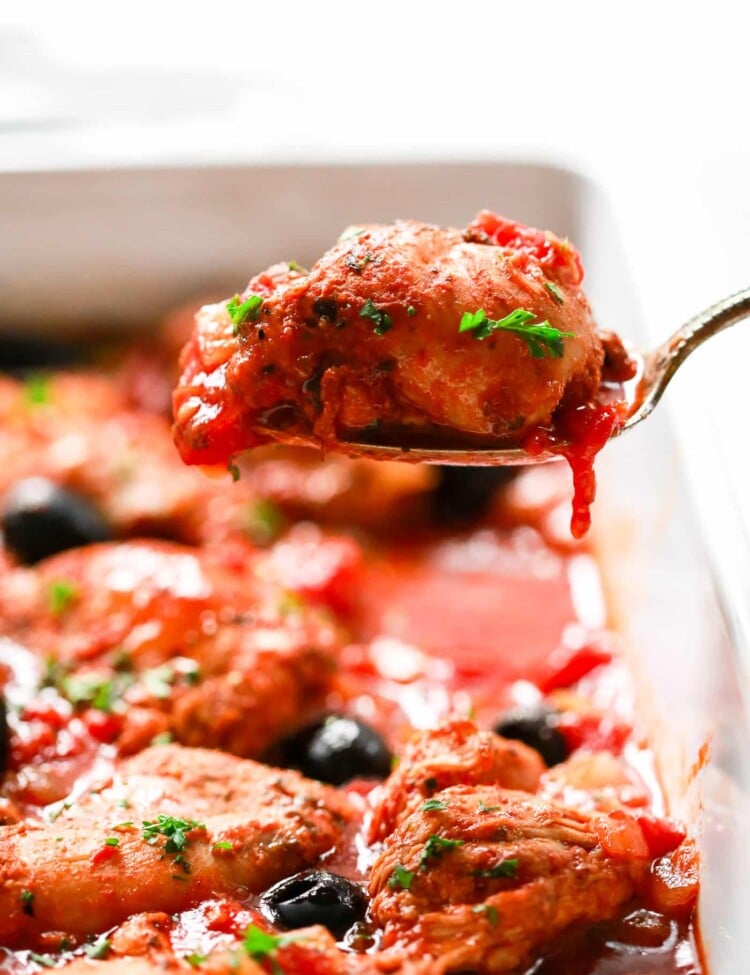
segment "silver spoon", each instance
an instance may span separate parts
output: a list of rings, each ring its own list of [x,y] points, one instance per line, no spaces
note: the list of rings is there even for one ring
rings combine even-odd
[[[675,373],[688,356],[705,341],[724,329],[750,315],[750,288],[746,288],[717,302],[692,318],[660,346],[641,356],[638,375],[624,385],[626,402],[630,404],[630,412],[626,421],[612,436],[618,436],[634,427],[649,416],[658,403]],[[566,444],[558,442],[553,449],[532,456],[520,448],[405,447],[354,442],[340,443],[340,449],[353,456],[382,460],[404,460],[437,464],[464,466],[502,466],[525,465],[550,461],[559,457]]]

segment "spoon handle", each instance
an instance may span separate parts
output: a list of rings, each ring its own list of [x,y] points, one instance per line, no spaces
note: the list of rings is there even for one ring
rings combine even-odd
[[[647,417],[658,403],[672,377],[688,356],[706,340],[750,315],[750,288],[745,288],[717,302],[693,317],[667,340],[646,357],[636,399],[638,406],[629,418],[623,429],[628,429]]]

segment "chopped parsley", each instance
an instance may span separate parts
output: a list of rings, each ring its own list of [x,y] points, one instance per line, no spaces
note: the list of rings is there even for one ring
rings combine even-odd
[[[426,812],[433,811],[441,811],[447,809],[448,805],[445,801],[438,799],[429,799],[424,802],[421,807],[421,810]]]
[[[263,301],[263,297],[257,294],[253,294],[243,302],[238,294],[227,303],[226,307],[234,326],[234,334],[237,335],[241,325],[248,321],[257,321]]]
[[[561,292],[557,285],[552,282],[545,281],[545,287],[552,295],[558,304],[564,304],[564,300]]]
[[[246,528],[248,534],[253,542],[258,545],[267,545],[274,541],[284,529],[285,519],[279,508],[268,499],[259,499],[250,506],[247,517]]]
[[[287,935],[273,935],[252,924],[246,929],[243,940],[243,947],[248,956],[257,961],[272,960],[276,950],[298,939],[293,936]]]
[[[165,837],[164,853],[174,855],[174,863],[179,865],[185,873],[190,873],[190,865],[183,855],[189,843],[188,833],[194,830],[206,830],[205,825],[193,820],[187,820],[159,813],[155,821],[142,821],[142,835],[144,840],[151,845],[155,845],[161,836]],[[173,879],[184,879],[173,874]]]
[[[309,273],[308,269],[304,268],[296,261],[293,260],[288,262],[288,269],[293,272],[296,272],[302,274],[307,274]]]
[[[499,913],[496,907],[490,904],[479,904],[472,907],[472,912],[476,914],[484,914],[488,922],[492,927],[496,926],[499,920]]]
[[[231,474],[233,482],[236,482],[240,480],[241,473],[238,464],[232,456],[229,461],[227,465],[227,471]]]
[[[78,588],[72,581],[64,579],[59,579],[51,581],[47,589],[47,599],[50,612],[55,616],[61,616],[67,611],[78,597]]]
[[[233,850],[233,844],[229,841],[224,840],[215,842],[213,846],[213,850]]]
[[[419,863],[420,868],[423,870],[427,869],[429,861],[434,858],[439,858],[445,851],[463,846],[465,841],[449,839],[433,834],[428,839],[424,847]]]
[[[360,313],[360,317],[367,318],[371,320],[374,324],[373,332],[377,335],[383,335],[393,327],[393,322],[388,314],[374,305],[372,301],[368,298]]]
[[[61,679],[58,685],[58,691],[74,706],[84,705],[110,714],[123,708],[122,699],[124,694],[133,683],[133,679],[131,675],[120,674],[110,678],[102,679],[71,676],[66,676]]]
[[[40,373],[36,373],[28,376],[25,381],[23,390],[26,403],[31,406],[36,406],[48,403],[49,399],[49,377]]]
[[[164,731],[153,736],[149,743],[150,746],[154,746],[168,744],[174,741],[174,735],[169,731]]]
[[[112,847],[119,847],[120,843],[119,838],[115,837],[108,837],[105,841],[105,846]]]
[[[192,952],[191,954],[184,956],[184,960],[192,967],[198,967],[207,960],[207,955],[196,952]]]
[[[111,942],[106,938],[101,938],[92,944],[83,945],[83,950],[88,957],[94,959],[102,959],[106,958],[110,950]]]
[[[549,324],[547,320],[534,324],[530,324],[536,316],[531,312],[521,308],[498,320],[488,319],[484,310],[480,309],[473,313],[467,311],[463,314],[459,328],[459,333],[473,331],[476,338],[482,341],[496,331],[506,331],[516,334],[525,341],[533,358],[551,357],[558,358],[563,357],[563,337],[575,337],[573,332],[563,332]]]
[[[408,316],[412,317],[416,316],[417,313],[415,307],[411,305],[407,307],[406,311]]]
[[[499,811],[502,807],[498,805],[489,806],[485,805],[483,801],[480,800],[477,807],[478,812],[483,813],[489,813]]]
[[[19,899],[22,906],[23,913],[33,918],[34,914],[33,904],[35,896],[29,889],[23,889],[20,894]]]
[[[48,954],[41,954],[31,951],[29,954],[29,959],[40,966],[49,968],[57,966],[55,958]]]
[[[474,876],[493,879],[504,878],[512,878],[516,877],[518,868],[518,858],[511,858],[503,861],[491,868],[474,872]]]
[[[408,871],[402,864],[398,863],[395,866],[392,874],[388,881],[388,885],[391,889],[395,889],[399,887],[403,889],[409,890],[414,876],[414,871]]]
[[[366,265],[374,260],[373,255],[367,252],[360,257],[356,255],[353,248],[345,258],[344,262],[347,267],[358,274],[363,270]]]

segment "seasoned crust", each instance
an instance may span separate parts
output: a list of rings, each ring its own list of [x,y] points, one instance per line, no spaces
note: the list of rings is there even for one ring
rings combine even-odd
[[[401,957],[434,958],[433,972],[512,972],[531,960],[565,929],[578,922],[594,923],[613,917],[648,875],[649,857],[606,855],[600,843],[601,820],[528,794],[492,786],[455,786],[436,793],[433,800],[404,819],[389,838],[370,875],[371,915],[383,929],[383,951]]]
[[[343,827],[353,814],[345,795],[290,771],[276,769],[214,751],[169,745],[151,748],[122,763],[111,785],[78,801],[49,825],[25,823],[0,829],[0,942],[9,946],[30,945],[45,931],[61,931],[79,937],[102,932],[140,911],[173,913],[217,894],[246,896],[314,863],[338,843]],[[159,813],[197,824],[188,831],[180,860],[161,834],[152,845],[143,837],[143,821],[155,821]],[[32,911],[24,910],[23,890],[33,894]],[[106,844],[111,836],[119,840],[115,848]]]
[[[588,303],[580,287],[580,265],[572,248],[547,233],[541,245],[527,246],[514,238],[500,244],[487,235],[475,236],[412,221],[399,222],[362,228],[355,236],[345,236],[304,275],[277,266],[251,280],[244,295],[263,298],[252,319],[235,326],[224,303],[206,306],[197,315],[194,335],[182,353],[183,374],[174,396],[175,440],[187,463],[225,463],[234,452],[276,439],[332,445],[374,423],[418,433],[443,428],[480,437],[511,437],[518,441],[530,427],[548,422],[561,401],[586,402],[599,386],[603,352]],[[522,308],[566,334],[563,356],[535,358],[520,336],[499,331],[482,341],[458,331],[463,312],[482,310],[493,320]]]

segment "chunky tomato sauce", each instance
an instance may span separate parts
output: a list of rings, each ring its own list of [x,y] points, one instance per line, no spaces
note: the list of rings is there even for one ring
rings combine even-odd
[[[697,886],[696,854],[683,826],[670,820],[636,713],[630,678],[620,659],[593,556],[562,529],[570,499],[564,472],[554,467],[518,472],[454,522],[433,515],[437,473],[425,471],[408,483],[398,471],[318,459],[266,458],[261,479],[251,459],[237,470],[238,482],[210,481],[199,473],[168,506],[163,498],[180,461],[161,459],[147,486],[124,464],[100,483],[58,468],[36,445],[38,465],[46,475],[97,504],[119,539],[26,564],[10,530],[0,573],[0,678],[7,717],[7,754],[0,796],[0,886],[15,883],[2,843],[25,820],[65,832],[87,794],[105,789],[108,778],[130,760],[171,738],[187,749],[201,744],[284,767],[289,732],[325,714],[356,717],[386,744],[396,774],[416,730],[428,731],[454,719],[492,730],[517,707],[548,709],[561,755],[542,773],[537,795],[598,818],[595,847],[617,864],[630,856],[650,864],[630,898],[604,920],[572,924],[522,969],[530,975],[697,975],[701,972],[693,916]],[[102,967],[113,959],[158,951],[185,972],[235,948],[249,928],[276,939],[261,889],[204,894],[186,906],[163,912],[144,895],[143,912],[152,911],[148,950],[135,934],[144,913],[88,935],[56,929],[19,937],[7,950],[0,969],[18,975],[79,962],[85,950]],[[353,776],[336,787],[350,811],[337,843],[309,864],[366,887],[382,853],[383,841],[371,839],[373,812],[381,798],[387,772]],[[275,942],[272,955],[255,958],[262,971],[340,973],[338,953],[387,962],[394,934],[367,912],[334,942]],[[594,414],[570,416],[581,449],[573,456],[579,528],[592,493],[590,460],[618,422],[618,411],[604,407]],[[272,674],[273,657],[246,657],[245,626],[252,642],[263,631],[263,653],[289,652],[294,670],[267,699],[254,684],[243,699],[225,696],[244,679],[241,660],[262,660],[262,674]],[[82,877],[105,876],[127,852],[123,833],[111,832],[87,850]],[[385,895],[448,865],[452,854],[433,846],[385,887]],[[148,416],[150,437],[155,413],[132,401],[127,370],[115,377],[113,415]],[[6,391],[17,432],[30,410],[37,432],[45,422],[22,384]],[[144,495],[161,539],[138,542],[124,563],[114,557],[148,520],[133,511]],[[257,753],[237,731],[252,718],[252,707],[265,713],[255,732],[265,743]],[[43,891],[33,891],[33,869],[18,926],[43,905]],[[319,659],[296,656],[310,628],[317,647],[336,646]],[[66,435],[77,432],[85,454],[88,418],[73,408]],[[298,681],[306,681],[292,717],[284,716],[284,702]],[[6,457],[8,491],[28,465]],[[492,907],[481,917],[474,911],[468,935],[493,924]],[[451,788],[421,806],[442,816]],[[226,684],[217,662],[219,650],[235,661]],[[368,512],[363,512],[352,483],[368,486]],[[232,842],[221,840],[213,857],[233,857]],[[187,830],[187,859],[200,837]],[[410,513],[406,524],[397,522],[400,502]],[[506,875],[480,870],[486,884]],[[203,699],[198,696],[209,677],[216,682]],[[116,819],[137,818],[124,805]],[[83,376],[78,395],[85,400],[87,379]],[[158,452],[144,443],[152,462]],[[190,721],[178,718],[190,706]]]

